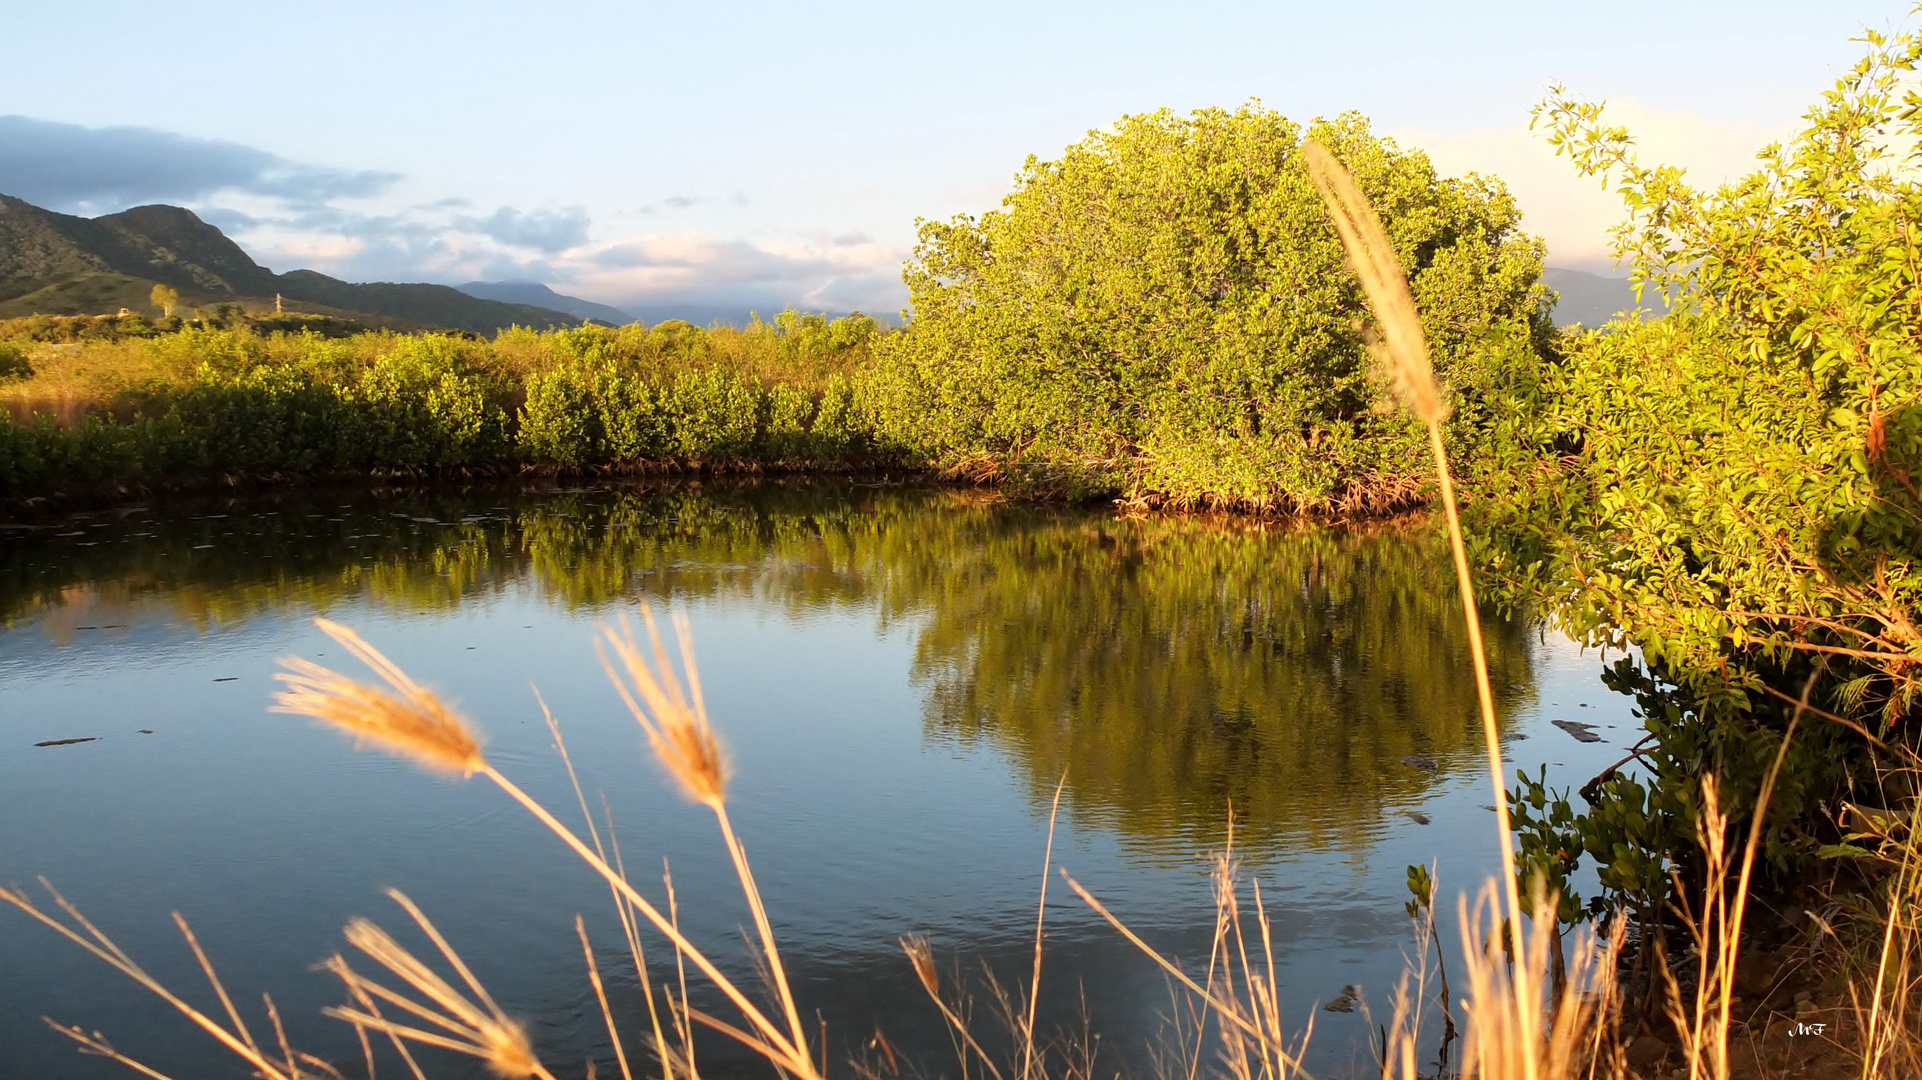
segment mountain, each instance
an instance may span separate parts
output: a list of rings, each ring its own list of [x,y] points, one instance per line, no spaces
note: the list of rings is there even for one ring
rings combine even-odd
[[[468,295],[499,302],[528,305],[566,313],[582,319],[590,319],[617,325],[624,325],[636,321],[634,316],[617,308],[558,293],[546,285],[528,281],[488,282],[474,281],[455,287]]]
[[[231,303],[253,310],[272,308],[276,295],[289,304],[326,309],[320,313],[367,317],[375,325],[432,327],[491,333],[515,324],[543,329],[577,325],[578,315],[541,306],[484,299],[444,285],[382,283],[354,284],[305,269],[278,274],[258,264],[221,231],[182,207],[151,205],[90,219],[53,212],[0,194],[0,318],[31,314],[89,314],[111,312],[121,307],[156,315],[146,297],[155,283],[177,288],[184,308]]]
[[[1542,282],[1561,295],[1551,311],[1556,325],[1564,327],[1578,323],[1589,328],[1603,327],[1618,314],[1636,309],[1637,305],[1632,287],[1625,278],[1613,278],[1571,269],[1549,267],[1544,272]],[[1664,311],[1659,298],[1651,293],[1639,307],[1650,315],[1659,315]]]
[[[649,326],[670,320],[681,320],[698,326],[725,325],[743,327],[757,314],[763,321],[772,321],[788,304],[772,299],[760,303],[712,304],[682,302],[634,306],[628,309],[635,318]],[[869,312],[867,316],[883,326],[898,328],[904,324],[898,314],[890,312],[875,313]],[[808,312],[834,320],[854,313],[845,310],[820,310]]]

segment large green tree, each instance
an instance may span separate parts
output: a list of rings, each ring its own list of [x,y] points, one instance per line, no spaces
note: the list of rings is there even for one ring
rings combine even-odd
[[[1359,329],[1364,302],[1332,225],[1296,153],[1305,134],[1330,147],[1351,168],[1383,217],[1412,283],[1456,410],[1450,433],[1458,453],[1472,453],[1491,425],[1490,401],[1535,361],[1546,335],[1539,241],[1518,231],[1519,212],[1500,182],[1487,177],[1441,178],[1425,155],[1374,135],[1357,114],[1303,128],[1252,102],[1241,109],[1131,115],[1047,161],[1030,158],[998,211],[921,223],[918,244],[904,274],[914,307],[907,331],[882,343],[876,386],[879,427],[906,450],[937,463],[1063,489],[1119,493],[1144,502],[1289,510],[1380,508],[1414,500],[1425,487],[1420,427],[1387,409]]]

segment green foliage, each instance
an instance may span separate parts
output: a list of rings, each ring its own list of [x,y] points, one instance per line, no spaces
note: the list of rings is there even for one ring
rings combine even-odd
[[[1762,151],[1756,172],[1710,193],[1687,186],[1679,170],[1640,165],[1627,131],[1604,125],[1600,109],[1555,92],[1536,113],[1552,143],[1586,174],[1615,180],[1631,213],[1616,239],[1639,284],[1673,298],[1676,310],[1660,320],[1626,322],[1567,341],[1561,361],[1544,372],[1509,459],[1487,481],[1500,496],[1475,503],[1483,558],[1514,596],[1535,598],[1568,629],[1591,642],[1639,648],[1646,668],[1623,662],[1612,678],[1640,699],[1651,736],[1646,783],[1619,779],[1596,789],[1580,831],[1611,888],[1647,903],[1662,892],[1660,858],[1680,867],[1691,846],[1698,777],[1718,772],[1725,809],[1747,813],[1805,687],[1820,714],[1805,717],[1771,805],[1766,854],[1778,871],[1816,850],[1842,800],[1876,774],[1870,734],[1908,741],[1922,663],[1922,299],[1921,184],[1899,155],[1922,130],[1922,97],[1901,87],[1914,73],[1922,39],[1870,35],[1868,56],[1807,114],[1808,127],[1794,142]]]
[[[1283,117],[1252,103],[1237,111],[1135,114],[1069,148],[1058,161],[1029,160],[999,211],[923,223],[906,274],[915,314],[906,331],[883,342],[875,398],[879,432],[914,453],[944,466],[983,461],[1012,478],[1069,475],[1077,487],[1153,502],[1283,509],[1396,506],[1422,491],[1423,432],[1402,415],[1380,407],[1383,391],[1355,327],[1364,305],[1336,233],[1295,152],[1304,132]],[[1425,155],[1377,137],[1352,113],[1306,131],[1341,156],[1379,208],[1420,301],[1440,373],[1457,407],[1450,433],[1458,452],[1470,455],[1488,430],[1491,403],[1536,362],[1543,335],[1540,243],[1518,231],[1519,213],[1501,184],[1487,178],[1440,179]]]
[[[35,382],[21,346],[0,340],[0,379],[15,356],[22,367],[9,391],[30,422],[0,418],[0,492],[27,494],[64,485],[251,472],[454,467],[513,461],[571,466],[604,465],[641,459],[715,463],[837,464],[872,451],[858,383],[841,372],[859,369],[879,328],[863,316],[832,320],[789,312],[741,330],[696,328],[684,323],[622,328],[584,327],[545,334],[516,330],[491,343],[463,334],[406,335],[312,331],[261,333],[266,322],[228,313],[199,325],[136,337],[114,330],[111,344],[85,345],[105,351],[105,366],[176,374],[151,383],[133,384],[73,424],[36,414]],[[40,337],[86,331],[95,321],[35,321]]]
[[[506,427],[505,388],[481,365],[462,339],[438,335],[402,338],[398,347],[380,356],[341,397],[357,407],[361,458],[355,463],[413,466],[443,466],[492,460],[505,456],[509,443]]]
[[[1581,899],[1569,882],[1570,875],[1580,866],[1579,857],[1583,847],[1574,812],[1567,801],[1567,790],[1557,794],[1546,787],[1546,765],[1535,780],[1518,771],[1519,786],[1507,795],[1512,824],[1518,844],[1516,872],[1521,896],[1532,896],[1538,887],[1554,904],[1559,923],[1571,924],[1583,917]]]
[[[1538,441],[1574,450],[1562,469],[1529,477],[1527,504],[1501,521],[1525,541],[1503,568],[1538,591],[1555,591],[1580,576],[1581,596],[1564,616],[1579,633],[1632,640],[1694,693],[1730,695],[1740,708],[1768,688],[1767,673],[1803,670],[1817,652],[1831,658],[1819,701],[1888,726],[1912,707],[1922,666],[1922,494],[1922,238],[1914,235],[1922,188],[1891,143],[1922,134],[1922,96],[1897,97],[1900,81],[1914,70],[1922,39],[1871,37],[1871,53],[1809,114],[1810,126],[1793,144],[1764,151],[1759,171],[1712,194],[1687,189],[1677,171],[1636,165],[1626,133],[1601,126],[1597,109],[1556,97],[1543,108],[1554,138],[1590,174],[1620,173],[1632,215],[1617,239],[1642,281],[1676,295],[1691,312],[1581,338],[1546,388],[1555,408]],[[1720,671],[1729,658],[1741,660],[1732,679]]]
[[[638,459],[681,458],[690,462],[743,461],[826,464],[844,460],[865,443],[853,426],[850,383],[835,376],[820,392],[791,384],[764,386],[742,375],[713,367],[664,378],[625,369],[601,356],[529,376],[518,425],[520,451],[528,459],[572,465],[605,464]]]
[[[1411,919],[1421,919],[1426,912],[1432,917],[1435,882],[1427,866],[1411,864],[1406,867],[1406,885],[1413,899],[1404,903],[1405,910]]]
[[[33,374],[33,369],[26,349],[14,342],[0,340],[0,382],[30,378]]]
[[[757,446],[757,435],[760,428],[761,393],[738,378],[712,369],[683,374],[670,385],[668,412],[674,429],[674,449],[677,455],[697,461],[747,457]]]
[[[576,465],[605,457],[605,440],[596,408],[596,402],[580,372],[570,367],[532,374],[526,381],[526,397],[520,414],[519,445],[524,455],[539,460],[549,460],[565,465]]]

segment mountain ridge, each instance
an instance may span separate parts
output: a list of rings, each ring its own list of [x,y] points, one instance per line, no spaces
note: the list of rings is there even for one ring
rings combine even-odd
[[[580,318],[565,311],[481,298],[449,286],[419,283],[350,283],[304,268],[280,274],[260,265],[223,232],[185,208],[156,203],[94,218],[84,218],[51,211],[0,193],[0,317],[23,314],[96,314],[78,307],[97,300],[140,310],[150,307],[141,291],[161,283],[179,290],[183,307],[232,303],[257,307],[280,300],[321,305],[344,313],[386,317],[432,327],[491,334],[514,324],[546,329],[578,325]],[[11,311],[26,298],[77,309],[70,311]]]
[[[633,314],[618,308],[557,292],[546,284],[530,281],[503,281],[497,282],[471,281],[454,287],[470,296],[507,303],[518,303],[563,312],[578,318],[590,319],[621,325],[637,321]]]
[[[1639,308],[1651,316],[1660,315],[1663,309],[1658,299],[1651,295],[1648,301],[1638,304],[1631,283],[1625,278],[1611,277],[1580,270],[1550,266],[1543,271],[1542,282],[1559,295],[1551,310],[1551,318],[1559,328],[1578,324],[1591,329],[1605,326],[1619,315]]]

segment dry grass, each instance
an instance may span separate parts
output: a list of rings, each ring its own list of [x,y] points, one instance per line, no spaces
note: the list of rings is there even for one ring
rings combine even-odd
[[[364,1036],[369,1031],[388,1036],[398,1045],[403,1041],[455,1051],[482,1060],[495,1075],[512,1080],[554,1080],[552,1075],[536,1058],[523,1026],[505,1014],[423,912],[401,893],[390,889],[388,894],[408,912],[467,988],[458,989],[383,930],[364,918],[353,919],[344,930],[349,942],[415,992],[411,997],[359,974],[337,953],[324,966],[341,979],[355,1005],[329,1008],[323,1014],[352,1024]],[[410,1024],[390,1020],[379,1011],[377,1001],[383,1001],[414,1018]]]
[[[1849,1010],[1860,1033],[1862,1077],[1922,1076],[1922,1012],[1914,1007],[1922,998],[1922,842],[1917,839],[1913,814],[1858,812],[1856,840],[1870,843],[1892,870],[1886,881],[1887,894],[1882,910],[1870,913],[1870,922],[1879,924],[1872,961],[1849,982]],[[1903,775],[1893,779],[1909,791],[1922,771],[1922,760],[1911,753]]]
[[[304,1074],[302,1066],[339,1076],[328,1066],[289,1047],[280,1020],[270,998],[263,999],[282,1054],[277,1059],[257,1042],[185,919],[177,912],[172,916],[224,1009],[225,1021],[199,1010],[154,978],[43,878],[41,882],[59,915],[40,906],[21,890],[0,887],[0,899],[19,909],[152,992],[268,1080],[299,1080]],[[47,1020],[50,1027],[80,1044],[83,1051],[117,1061],[158,1080],[169,1080],[161,1073],[118,1052],[102,1034]]]
[[[590,827],[593,847],[484,759],[479,741],[463,721],[431,692],[406,677],[379,652],[342,627],[319,620],[323,627],[396,690],[398,697],[294,657],[284,661],[292,673],[280,676],[290,687],[278,697],[277,710],[311,716],[397,754],[411,757],[429,767],[485,777],[520,804],[607,881],[623,909],[623,923],[636,914],[667,938],[679,957],[690,963],[736,1006],[745,1027],[691,1011],[682,992],[681,1013],[739,1040],[802,1080],[817,1080],[820,1074],[783,971],[764,907],[726,813],[721,749],[706,719],[684,622],[681,627],[690,688],[685,690],[673,674],[651,615],[645,617],[659,668],[650,668],[630,634],[607,633],[632,687],[610,663],[609,674],[648,734],[661,763],[689,794],[713,809],[739,872],[743,889],[754,915],[787,1029],[783,1030],[678,929],[678,921],[639,893],[608,859],[597,832]],[[672,1057],[668,1046],[656,1046],[665,1061]]]
[[[320,626],[375,672],[379,686],[291,658],[276,710],[313,717],[356,738],[435,770],[488,780],[535,817],[608,884],[649,1010],[643,1042],[663,1080],[698,1080],[695,1027],[718,1032],[758,1052],[782,1077],[823,1080],[830,1070],[807,1037],[760,892],[728,814],[726,753],[706,713],[687,623],[677,618],[679,674],[652,615],[644,610],[645,644],[625,620],[599,643],[604,666],[672,782],[714,815],[754,921],[758,962],[775,1005],[764,1010],[681,931],[671,878],[658,904],[629,883],[610,824],[604,839],[576,779],[586,840],[494,767],[471,724],[349,629],[322,621]],[[1519,895],[1493,706],[1474,595],[1441,438],[1443,410],[1413,303],[1380,223],[1338,161],[1312,143],[1303,151],[1382,324],[1372,337],[1400,395],[1430,430],[1473,655],[1503,862],[1503,878],[1487,885],[1473,911],[1461,904],[1467,995],[1455,1003],[1466,1020],[1459,1076],[1476,1080],[1620,1080],[1630,1074],[1620,1036],[1616,972],[1624,930],[1577,938],[1566,991],[1550,994],[1547,974],[1564,945],[1545,902],[1524,908]],[[1284,1010],[1271,922],[1257,882],[1244,882],[1233,860],[1232,837],[1214,870],[1214,933],[1206,963],[1197,971],[1170,960],[1064,871],[1069,888],[1168,975],[1177,997],[1173,1039],[1161,1063],[1162,1080],[1309,1078],[1302,1055],[1313,1034],[1313,1013],[1294,1019]],[[499,1006],[422,911],[393,894],[454,976],[448,978],[368,920],[354,919],[345,937],[397,985],[364,976],[339,955],[328,963],[350,1000],[327,1014],[356,1027],[371,1079],[375,1070],[374,1036],[384,1037],[417,1080],[426,1079],[410,1047],[429,1046],[471,1055],[503,1077],[553,1079],[520,1025]],[[1732,989],[1760,827],[1731,845],[1712,776],[1706,780],[1700,839],[1707,872],[1702,892],[1676,910],[1695,937],[1692,995],[1671,981],[1669,1001],[1691,1080],[1729,1080]],[[1857,997],[1863,1080],[1917,1076],[1919,1042],[1910,1003],[1921,981],[1922,852],[1909,819],[1876,818],[1893,877],[1873,979]],[[1045,935],[1038,913],[1033,971],[1024,996],[989,980],[989,992],[1013,1050],[997,1059],[977,1036],[967,988],[944,983],[925,938],[903,938],[905,957],[955,1037],[961,1076],[979,1073],[995,1080],[1095,1080],[1095,1060],[1087,1043],[1045,1043],[1034,1029]],[[0,889],[0,896],[159,996],[267,1080],[342,1076],[335,1068],[292,1049],[270,1000],[265,1005],[275,1044],[257,1043],[184,921],[175,917],[222,1004],[224,1020],[199,1011],[157,981],[50,888],[57,916],[15,890]],[[1411,961],[1380,1049],[1384,1080],[1420,1080],[1432,923],[1416,923],[1421,961]],[[584,924],[576,920],[586,968],[625,1080],[638,1068],[608,1001]],[[732,1003],[736,1017],[710,1016],[689,1005],[690,968]],[[53,1024],[83,1047],[161,1080],[168,1079],[114,1049],[102,1035]],[[643,947],[648,929],[667,943],[672,961],[658,980]],[[560,731],[548,715],[558,753],[574,775]],[[892,1069],[849,1068],[870,1078],[900,1075]],[[1040,912],[1052,865],[1052,815]]]
[[[1446,399],[1436,384],[1423,329],[1403,271],[1380,220],[1346,168],[1325,148],[1311,141],[1303,145],[1303,159],[1329,210],[1376,316],[1379,329],[1369,340],[1406,407],[1427,427],[1443,503],[1476,683],[1501,856],[1501,881],[1512,957],[1528,955],[1522,929],[1526,915],[1519,894],[1513,834],[1508,810],[1500,736],[1474,587],[1441,427],[1447,415]],[[1535,1008],[1518,1010],[1521,1077],[1535,1080],[1540,1073],[1535,1055],[1541,1036]],[[1526,963],[1513,969],[1513,994],[1530,1001],[1541,992]]]
[[[468,722],[428,690],[413,681],[351,629],[323,618],[315,620],[317,626],[378,674],[393,692],[370,686],[303,659],[289,658],[282,662],[290,671],[276,677],[288,687],[278,695],[272,711],[317,718],[354,735],[358,744],[370,743],[438,771],[470,776],[486,767],[480,740]]]
[[[29,416],[34,409],[58,411],[61,406],[96,408],[130,393],[184,384],[193,378],[192,366],[147,346],[144,342],[89,342],[74,344],[26,346],[33,371],[31,378],[0,384],[0,401],[17,416]]]
[[[1215,924],[1208,964],[1199,980],[1141,939],[1085,888],[1063,874],[1078,896],[1165,971],[1187,998],[1177,1003],[1192,1022],[1181,1030],[1191,1036],[1181,1055],[1187,1063],[1185,1076],[1197,1076],[1205,1056],[1202,1033],[1212,1026],[1218,1033],[1217,1057],[1230,1080],[1283,1080],[1309,1076],[1302,1064],[1302,1054],[1313,1034],[1313,1012],[1308,1014],[1298,1035],[1290,1036],[1293,1025],[1284,1012],[1271,924],[1257,882],[1250,885],[1251,894],[1245,910],[1241,878],[1232,856],[1232,834],[1228,848],[1217,858],[1214,872]]]
[[[135,412],[141,397],[187,384],[193,373],[170,360],[122,343],[95,343],[32,346],[29,351],[33,374],[27,379],[0,381],[0,409],[17,421],[27,422],[37,415],[51,415],[61,426],[73,426],[91,415],[106,413],[125,420]]]

